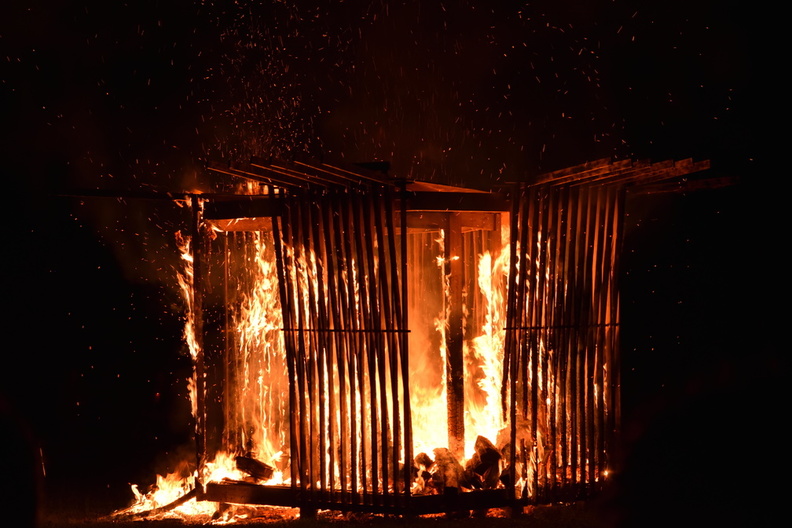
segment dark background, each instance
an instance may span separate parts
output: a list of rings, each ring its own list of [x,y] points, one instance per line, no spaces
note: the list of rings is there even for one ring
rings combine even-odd
[[[13,444],[13,434],[4,434],[10,457],[21,465],[25,445],[41,448],[46,474],[41,492],[49,508],[105,513],[130,502],[129,482],[145,485],[191,451],[191,428],[185,383],[191,368],[181,337],[183,307],[174,281],[179,259],[172,233],[185,227],[185,211],[167,201],[74,197],[84,191],[186,191],[211,188],[202,168],[207,158],[304,155],[351,162],[388,159],[395,175],[484,188],[595,159],[710,159],[710,176],[737,179],[736,186],[685,193],[631,197],[627,205],[622,307],[625,468],[616,493],[625,511],[651,509],[647,501],[700,497],[714,489],[714,500],[757,501],[769,491],[755,482],[768,479],[778,420],[774,401],[786,376],[777,340],[783,295],[780,196],[770,123],[778,121],[776,62],[770,14],[735,1],[363,2],[270,2],[146,1],[123,3],[82,1],[38,2],[3,7],[0,41],[4,202],[2,404],[14,431],[24,430],[27,442]]]

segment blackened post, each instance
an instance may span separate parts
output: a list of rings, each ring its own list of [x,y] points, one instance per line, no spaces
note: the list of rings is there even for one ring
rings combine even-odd
[[[450,305],[448,313],[448,332],[446,338],[447,394],[449,449],[458,460],[464,458],[464,374],[463,351],[464,336],[463,319],[463,263],[461,257],[463,253],[461,224],[455,214],[448,214],[445,229],[444,253],[445,271],[448,278],[449,286],[448,301]]]
[[[200,199],[197,195],[190,195],[192,216],[191,221],[191,244],[193,263],[192,305],[194,337],[196,341],[196,355],[194,359],[194,370],[196,393],[195,437],[197,454],[197,477],[196,487],[199,491],[199,498],[205,491],[201,478],[206,463],[205,412],[205,374],[203,344],[203,286],[202,249],[203,243],[202,220],[202,205]]]

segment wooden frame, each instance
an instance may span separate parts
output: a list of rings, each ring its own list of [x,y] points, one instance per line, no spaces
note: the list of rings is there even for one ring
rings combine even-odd
[[[227,309],[210,300],[214,287],[204,271],[217,252],[206,242],[212,229],[232,233],[268,230],[272,235],[282,310],[289,381],[290,486],[258,486],[242,483],[199,482],[200,497],[206,500],[300,506],[307,515],[319,508],[412,514],[572,500],[596,494],[606,480],[613,444],[619,432],[619,331],[618,261],[626,190],[642,184],[653,185],[708,168],[708,162],[596,162],[540,176],[534,183],[517,184],[504,193],[488,193],[391,179],[376,170],[299,162],[287,163],[254,160],[243,168],[213,163],[212,171],[266,183],[273,191],[266,195],[193,199],[196,327],[203,342],[196,360],[197,399],[196,438],[200,472],[215,449],[223,424],[213,424],[220,380],[216,359],[224,355],[217,341]],[[510,224],[510,269],[508,281],[507,322],[501,402],[510,424],[508,467],[502,478],[507,488],[464,493],[464,502],[454,496],[411,496],[410,491],[412,457],[407,304],[407,234],[442,230],[445,234],[445,273],[450,282],[451,309],[447,337],[447,361],[449,449],[461,457],[464,434],[462,375],[462,301],[464,261],[452,257],[465,253],[463,236],[472,231],[493,232],[492,244],[501,245],[500,227],[507,216]]]

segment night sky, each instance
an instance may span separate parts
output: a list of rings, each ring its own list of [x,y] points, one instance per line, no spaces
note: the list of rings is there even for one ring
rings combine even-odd
[[[711,177],[738,178],[738,186],[686,194],[636,197],[628,202],[623,281],[624,376],[626,427],[633,436],[657,434],[647,423],[667,423],[687,401],[707,408],[714,401],[740,400],[723,419],[748,420],[743,391],[760,401],[753,387],[774,387],[780,372],[774,320],[766,309],[780,271],[775,205],[766,128],[774,107],[765,60],[772,47],[762,37],[762,13],[747,12],[739,1],[634,1],[442,2],[386,1],[265,2],[153,1],[79,1],[23,2],[1,8],[0,94],[3,116],[3,180],[6,188],[3,266],[3,405],[44,453],[48,500],[84,512],[122,507],[131,499],[128,482],[148,483],[192,448],[185,380],[191,369],[181,338],[182,306],[173,278],[178,259],[172,232],[185,227],[185,211],[168,202],[73,197],[83,191],[186,191],[211,188],[202,167],[208,158],[246,159],[251,155],[285,157],[299,155],[350,162],[388,160],[394,175],[485,188],[595,159],[711,159]],[[729,426],[735,448],[716,452],[747,465],[744,433]],[[721,414],[711,412],[713,429],[721,432]],[[703,423],[686,415],[681,424]],[[684,459],[687,449],[668,456]]]

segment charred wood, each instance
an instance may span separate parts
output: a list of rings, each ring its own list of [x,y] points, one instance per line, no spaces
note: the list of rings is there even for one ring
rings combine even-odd
[[[492,489],[498,486],[500,475],[500,461],[503,457],[500,451],[489,440],[482,436],[478,436],[475,445],[475,452],[466,463],[465,468],[465,472],[471,486],[477,489]]]
[[[243,456],[237,456],[235,459],[237,469],[249,475],[257,480],[264,481],[269,480],[274,475],[275,468],[251,457]]]
[[[191,500],[196,498],[198,493],[197,489],[194,488],[189,491],[169,504],[145,511],[134,513],[123,513],[117,514],[117,519],[126,519],[131,520],[144,519],[148,517],[156,516],[169,511]]]
[[[476,455],[480,458],[482,464],[485,464],[489,466],[496,464],[501,460],[502,456],[500,452],[490,440],[482,436],[478,436],[475,443],[474,447]]]
[[[436,468],[433,474],[433,481],[438,484],[439,489],[466,487],[470,489],[475,487],[475,482],[471,482],[465,470],[448,448],[436,448],[434,451]]]
[[[426,453],[422,452],[417,455],[414,460],[419,469],[422,465],[424,469],[428,470],[434,465],[434,461]]]

